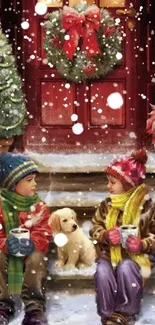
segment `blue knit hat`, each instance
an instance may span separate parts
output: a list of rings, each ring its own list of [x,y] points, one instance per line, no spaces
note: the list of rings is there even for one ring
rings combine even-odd
[[[37,167],[34,162],[27,157],[21,154],[3,153],[1,154],[0,155],[0,187],[5,188],[9,189],[7,190],[12,190],[19,181],[26,176],[32,173],[37,173],[38,171]]]

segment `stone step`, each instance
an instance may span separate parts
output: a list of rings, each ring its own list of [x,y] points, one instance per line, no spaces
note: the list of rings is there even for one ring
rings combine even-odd
[[[45,173],[53,172],[60,173],[71,173],[103,172],[105,168],[114,158],[118,158],[123,152],[97,153],[86,153],[66,154],[64,152],[57,154],[52,153],[50,154],[39,154],[35,152],[29,151],[28,150],[24,153],[29,155],[38,165],[40,172]],[[155,153],[150,151],[148,153],[148,159],[146,167],[148,173],[155,173]],[[123,154],[128,154],[128,152],[124,152]]]
[[[48,253],[48,261],[49,259],[48,267],[49,273],[48,280],[47,284],[48,290],[56,290],[58,289],[63,290],[67,288],[82,288],[84,289],[89,288],[93,288],[93,276],[95,272],[96,265],[95,263],[90,267],[84,269],[78,270],[80,269],[75,268],[71,270],[66,270],[60,269],[55,266],[55,263],[57,259],[56,246],[53,241],[51,241]]]
[[[64,192],[58,191],[48,191],[50,192],[42,191],[38,191],[38,193],[41,198],[41,199],[45,201],[49,207],[63,207],[65,206],[74,208],[75,207],[81,207],[79,208],[86,207],[90,207],[95,208],[101,201],[105,199],[106,196],[108,196],[108,192],[87,191],[62,191]]]
[[[68,288],[83,289],[81,288],[85,289],[94,288],[94,277],[96,266],[95,262],[91,267],[82,270],[74,269],[69,271],[65,271],[61,269],[57,269],[50,262],[49,269],[48,286],[48,290],[57,290],[59,287],[59,290],[64,290]],[[155,294],[155,268],[154,268],[150,277],[147,281],[146,285],[144,287],[144,292],[148,294]]]
[[[66,207],[86,209],[89,208],[93,210],[98,206],[101,201],[108,197],[108,192],[106,191],[38,191],[38,193],[42,200],[46,202],[48,206],[54,208],[52,209],[68,206]],[[151,189],[150,195],[154,201],[155,199],[155,189]]]
[[[53,241],[52,241],[49,248],[48,257],[49,261],[48,266],[49,273],[47,287],[48,285],[48,290],[60,290],[64,290],[68,288],[83,289],[95,288],[94,287],[94,276],[96,269],[96,263],[92,263],[94,264],[90,267],[86,268],[80,270],[76,268],[68,270],[58,269],[55,265],[57,258],[56,246]],[[155,294],[155,266],[152,270],[151,275],[144,288],[144,292],[148,294]],[[88,232],[87,235],[88,237]]]
[[[97,172],[91,173],[93,172],[81,173],[49,173],[51,172],[44,173],[40,173],[37,177],[37,186],[38,190],[43,191],[106,191],[107,189],[107,179],[106,174],[103,170],[102,172]],[[147,185],[151,188],[155,188],[155,175],[151,173],[147,173],[145,181]]]
[[[81,276],[77,277],[77,276],[73,278],[74,277],[69,276],[64,277],[64,278],[60,276],[54,276],[54,278],[51,274],[51,279],[48,281],[47,285],[47,289],[48,291],[52,290],[52,291],[56,290],[63,291],[69,288],[76,289],[84,289],[82,290],[90,289],[94,289],[94,277],[93,275],[89,277],[83,277]],[[144,293],[148,294],[155,295],[155,281],[153,277],[151,276],[147,282],[144,287]]]

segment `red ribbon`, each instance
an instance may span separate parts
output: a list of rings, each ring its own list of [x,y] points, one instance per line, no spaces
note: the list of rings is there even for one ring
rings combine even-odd
[[[98,31],[100,27],[100,23],[101,19],[100,10],[96,5],[90,5],[85,11],[80,13],[75,9],[71,7],[64,6],[62,12],[62,28],[66,30],[68,39],[64,39],[63,50],[68,58],[72,60],[77,47],[79,42],[81,36],[83,41],[82,46],[81,50],[87,52],[87,55],[90,57],[101,53],[95,31]]]

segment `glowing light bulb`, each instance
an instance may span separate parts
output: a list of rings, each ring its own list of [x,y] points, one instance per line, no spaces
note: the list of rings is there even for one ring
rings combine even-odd
[[[120,18],[116,18],[115,20],[115,24],[118,25],[120,22],[121,21]]]
[[[123,56],[122,57],[122,53],[118,52],[117,51],[116,56],[117,60],[121,60]]]

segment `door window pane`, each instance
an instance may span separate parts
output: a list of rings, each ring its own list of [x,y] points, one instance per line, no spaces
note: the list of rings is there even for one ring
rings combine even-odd
[[[69,6],[74,6],[78,4],[83,2],[83,0],[69,0]],[[95,2],[92,0],[87,0],[87,2],[86,0],[87,4],[92,4]]]
[[[46,4],[47,7],[62,7],[63,3],[62,0],[39,0],[37,1],[45,4]]]
[[[125,0],[100,0],[100,6],[103,7],[125,7]]]

